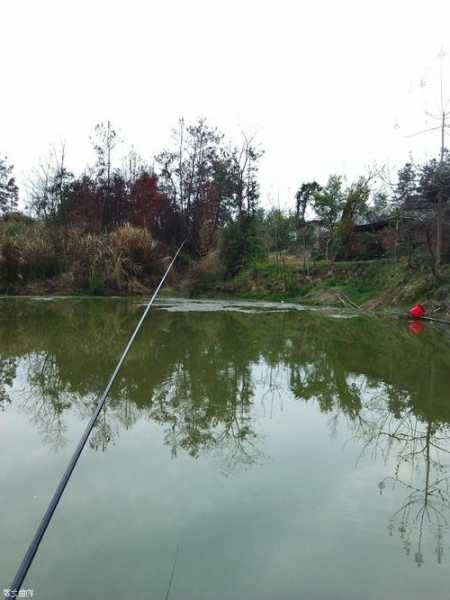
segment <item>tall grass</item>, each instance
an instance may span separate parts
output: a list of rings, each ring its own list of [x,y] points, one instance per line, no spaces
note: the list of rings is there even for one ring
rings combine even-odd
[[[58,251],[58,246],[52,238],[51,233],[47,228],[36,224],[28,225],[21,227],[12,227],[8,224],[0,229],[0,281],[10,284],[35,278],[46,278],[55,276],[63,267],[63,258]]]
[[[32,283],[39,280],[57,280],[70,291],[81,291],[93,294],[101,294],[109,292],[127,293],[131,289],[145,289],[146,284],[152,283],[152,279],[160,273],[160,248],[148,231],[136,227],[124,226],[108,233],[95,234],[74,230],[69,231],[36,223],[10,223],[2,222],[0,226],[0,286],[3,291]]]

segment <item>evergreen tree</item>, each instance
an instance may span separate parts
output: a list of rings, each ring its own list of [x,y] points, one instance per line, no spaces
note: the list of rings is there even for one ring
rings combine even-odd
[[[406,200],[413,200],[418,198],[418,170],[416,166],[413,162],[407,162],[398,172],[398,180],[394,192],[394,202],[399,205],[403,203]]]

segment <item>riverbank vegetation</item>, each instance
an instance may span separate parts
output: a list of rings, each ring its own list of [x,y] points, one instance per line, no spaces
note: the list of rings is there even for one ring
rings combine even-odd
[[[148,162],[132,148],[119,158],[120,134],[109,121],[96,126],[91,139],[96,161],[78,174],[69,166],[65,144],[51,150],[36,168],[21,191],[23,209],[19,211],[19,191],[10,161],[0,158],[0,292],[5,293],[145,294],[155,284],[176,247],[186,239],[184,252],[171,279],[172,288],[194,294],[231,294],[249,297],[289,298],[312,303],[335,303],[346,296],[359,303],[403,303],[412,299],[433,298],[445,304],[449,295],[450,219],[447,203],[450,196],[450,155],[444,148],[439,160],[430,160],[424,164],[406,163],[391,182],[384,169],[372,169],[351,183],[334,173],[324,182],[303,182],[291,200],[291,209],[262,208],[257,171],[263,152],[254,138],[243,134],[239,144],[231,143],[224,134],[201,118],[190,125],[180,118],[169,145]]]

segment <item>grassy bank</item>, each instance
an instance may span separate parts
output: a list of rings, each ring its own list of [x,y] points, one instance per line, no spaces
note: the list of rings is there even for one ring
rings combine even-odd
[[[172,292],[191,296],[228,297],[255,299],[281,300],[320,305],[339,305],[349,300],[355,304],[375,308],[403,306],[419,301],[439,304],[450,311],[450,265],[441,267],[438,280],[424,261],[418,261],[413,269],[405,259],[384,259],[360,261],[316,261],[306,267],[301,258],[278,254],[253,263],[232,276],[227,273],[220,251],[216,250],[201,259],[190,257],[186,253],[179,258],[167,284]],[[89,233],[50,227],[24,219],[0,224],[0,294],[34,294],[145,295],[152,290],[162,275],[173,251],[152,238],[147,230],[129,226],[120,227],[109,233]]]
[[[306,270],[302,261],[291,257],[285,257],[281,260],[272,258],[252,265],[229,280],[224,279],[223,271],[217,261],[210,258],[208,264],[200,265],[194,273],[192,280],[191,295],[227,295],[251,299],[281,300],[320,305],[338,305],[347,299],[357,304],[371,308],[394,307],[406,306],[417,301],[439,305],[450,308],[450,266],[441,267],[440,280],[435,278],[428,268],[411,268],[405,260],[396,261],[392,259],[343,262],[319,261],[313,264]]]

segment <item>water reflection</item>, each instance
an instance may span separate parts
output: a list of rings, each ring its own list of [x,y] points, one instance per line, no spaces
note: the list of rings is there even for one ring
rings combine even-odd
[[[306,403],[316,402],[321,412],[328,415],[331,435],[337,432],[342,419],[362,448],[360,460],[384,459],[387,473],[377,486],[383,496],[400,489],[405,496],[387,526],[391,535],[398,535],[405,553],[420,566],[429,558],[423,542],[425,530],[433,535],[435,557],[440,564],[448,528],[449,490],[450,406],[448,401],[450,356],[447,330],[429,327],[419,338],[401,324],[369,319],[332,319],[319,313],[277,312],[254,314],[235,312],[170,312],[158,310],[135,346],[90,439],[90,448],[101,452],[118,443],[122,430],[132,430],[137,421],[148,420],[162,425],[165,442],[173,458],[184,452],[195,458],[212,451],[222,456],[221,469],[227,475],[265,460],[264,441],[258,427],[259,420],[273,418],[274,412],[283,411],[287,395]],[[0,346],[0,410],[18,410],[27,414],[44,441],[57,451],[66,443],[67,415],[74,413],[84,420],[89,417],[140,309],[137,304],[123,302],[73,301],[40,303],[20,300],[4,304]]]
[[[442,563],[444,530],[448,527],[448,510],[450,506],[449,484],[450,478],[448,459],[450,444],[450,428],[446,422],[441,422],[433,417],[431,413],[418,416],[408,405],[405,397],[405,409],[395,416],[381,401],[363,410],[355,424],[356,434],[364,444],[363,451],[371,450],[374,455],[381,454],[386,461],[391,454],[394,460],[394,471],[379,482],[378,487],[381,495],[391,488],[400,487],[404,496],[402,504],[392,515],[388,527],[390,535],[399,534],[405,554],[413,557],[419,568],[424,562],[423,536],[426,528],[435,540],[434,550],[438,564]]]

